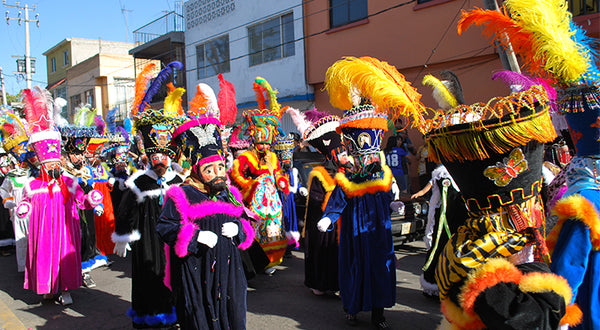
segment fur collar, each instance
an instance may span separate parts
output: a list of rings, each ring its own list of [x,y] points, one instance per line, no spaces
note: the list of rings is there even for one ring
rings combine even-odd
[[[558,221],[548,236],[547,241],[548,248],[552,252],[555,246],[564,222],[568,220],[576,220],[580,221],[590,229],[590,237],[594,250],[600,250],[600,218],[592,203],[584,197],[578,194],[576,194],[560,199],[553,208],[552,213],[558,215],[559,220]]]

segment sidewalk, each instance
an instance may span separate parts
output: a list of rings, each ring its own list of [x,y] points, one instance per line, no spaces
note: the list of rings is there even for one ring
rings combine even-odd
[[[101,268],[91,272],[97,286],[91,289],[83,288],[71,291],[74,302],[71,306],[64,306],[52,301],[46,301],[31,291],[23,289],[23,273],[17,273],[15,255],[0,258],[0,329],[126,329],[132,329],[130,319],[124,314],[130,306],[131,271],[130,260],[113,256],[109,258],[115,262],[108,268]],[[295,251],[293,258],[285,259],[273,276],[260,275],[249,281],[247,324],[247,329],[347,329],[340,299],[332,296],[315,296],[303,285],[304,275],[303,253]],[[422,242],[406,244],[395,252],[400,264],[397,270],[397,302],[394,307],[385,311],[385,316],[394,329],[435,329],[441,320],[440,303],[426,298],[421,293],[419,283],[420,269],[424,262],[425,254]],[[370,329],[370,313],[359,313],[360,324],[353,329]]]

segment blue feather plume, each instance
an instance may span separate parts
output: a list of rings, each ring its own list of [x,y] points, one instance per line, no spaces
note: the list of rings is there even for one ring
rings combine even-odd
[[[590,84],[598,83],[600,80],[600,71],[598,67],[595,62],[598,57],[598,53],[597,48],[599,44],[599,40],[588,36],[585,34],[585,30],[582,27],[571,21],[570,25],[570,29],[575,32],[572,36],[572,39],[582,47],[589,55],[587,60],[589,67],[582,79],[585,83]]]
[[[143,111],[151,101],[153,97],[160,89],[163,84],[173,72],[174,69],[181,70],[183,69],[183,64],[178,61],[174,61],[168,64],[167,64],[165,68],[161,70],[157,76],[153,81],[148,88],[142,101],[139,106],[138,113],[140,115]]]
[[[123,126],[126,131],[130,134],[131,134],[132,130],[132,122],[130,118],[125,118],[123,122]]]
[[[106,117],[106,126],[109,133],[113,135],[117,133],[116,130],[117,129],[116,122],[116,113],[118,109],[116,106],[115,107],[108,111]]]

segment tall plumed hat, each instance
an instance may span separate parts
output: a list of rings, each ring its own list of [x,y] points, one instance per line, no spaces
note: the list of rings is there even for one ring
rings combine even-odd
[[[347,147],[351,155],[367,154],[380,151],[383,132],[387,130],[388,124],[388,118],[394,122],[401,116],[412,119],[414,126],[423,120],[421,113],[423,109],[419,101],[421,96],[395,67],[387,63],[371,57],[346,57],[335,62],[327,71],[325,81],[325,88],[329,93],[331,105],[345,111],[337,131],[342,132],[349,141]]]
[[[3,148],[21,162],[26,160],[34,155],[34,152],[28,146],[28,139],[29,141],[28,131],[26,127],[19,117],[10,112],[6,112],[0,116],[0,137],[2,141]]]
[[[302,113],[297,109],[289,107],[287,111],[290,115],[297,128],[300,132],[304,141],[326,156],[330,156],[332,151],[342,146],[341,136],[336,130],[340,123],[340,118],[337,116],[318,111],[316,108]]]
[[[286,135],[281,129],[280,120],[284,110],[278,102],[276,97],[277,91],[272,89],[267,80],[261,77],[256,77],[253,86],[255,92],[258,105],[258,109],[248,110],[243,112],[244,121],[243,128],[252,139],[254,143],[266,143],[271,144],[278,135]]]
[[[504,3],[506,10],[502,12],[478,9],[464,14],[458,26],[459,33],[473,24],[484,25],[484,33],[504,45],[509,38],[515,52],[519,54],[524,63],[524,67],[532,76],[546,78],[553,84],[558,85],[558,106],[565,115],[571,129],[571,134],[576,144],[578,156],[600,155],[600,124],[598,124],[600,95],[598,88],[600,81],[600,72],[595,62],[599,55],[593,46],[597,41],[585,35],[585,31],[572,21],[572,15],[568,8],[567,2],[563,0],[536,1],[506,0]]]
[[[164,108],[160,109],[152,109],[149,105],[153,97],[160,89],[163,84],[174,71],[183,69],[183,63],[176,61],[170,63],[163,69],[158,74],[148,86],[148,83],[152,77],[156,66],[152,63],[147,65],[140,73],[136,79],[135,90],[135,98],[132,106],[131,117],[135,120],[134,127],[141,134],[146,154],[163,153],[174,159],[177,152],[177,147],[170,142],[175,129],[182,121],[184,116],[180,101],[181,95],[186,91],[182,88],[178,88],[170,92],[166,99]]]
[[[120,162],[125,162],[127,161],[130,145],[131,123],[130,118],[124,118],[122,126],[117,124],[116,115],[119,107],[115,107],[108,111],[105,122],[106,124],[106,132],[108,140],[104,147],[103,152],[109,162],[113,164]]]
[[[219,73],[220,87],[219,95],[220,99],[218,102],[213,90],[209,85],[202,83],[198,84],[196,94],[190,105],[187,114],[188,119],[174,131],[173,143],[179,145],[182,155],[186,157],[192,166],[196,166],[224,159],[223,145],[222,141],[221,126],[224,122],[231,125],[235,120],[235,116],[237,109],[235,98],[235,91],[233,85],[227,81]],[[224,111],[219,110],[222,105]]]
[[[67,154],[73,154],[82,155],[86,152],[90,140],[96,133],[95,128],[92,126],[94,113],[88,106],[84,106],[76,108],[74,119],[74,124],[71,125],[67,124],[58,126],[58,130],[60,131],[62,138],[62,149]]]
[[[54,102],[50,93],[46,90],[36,85],[33,89],[27,89],[23,90],[23,100],[26,119],[29,125],[31,136],[30,134],[29,144],[42,164],[51,161],[60,161],[61,141],[61,135],[54,127]]]

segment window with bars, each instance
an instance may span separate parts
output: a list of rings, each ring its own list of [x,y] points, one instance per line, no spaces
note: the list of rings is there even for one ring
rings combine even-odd
[[[330,28],[333,28],[341,26],[357,21],[364,19],[368,17],[368,0],[330,0],[330,8],[329,12],[330,18]]]
[[[197,68],[197,79],[201,79],[223,73],[230,72],[229,37],[230,36],[227,35],[214,39],[200,45],[196,46]]]
[[[118,122],[122,122],[126,118],[132,102],[131,102],[134,97],[134,93],[135,80],[128,78],[115,78],[114,83],[116,95],[114,106],[115,106],[119,109],[116,111],[115,120]]]
[[[293,13],[289,13],[278,17],[273,18],[253,26],[248,27],[249,53],[249,65],[252,66],[295,55],[295,47]]]

